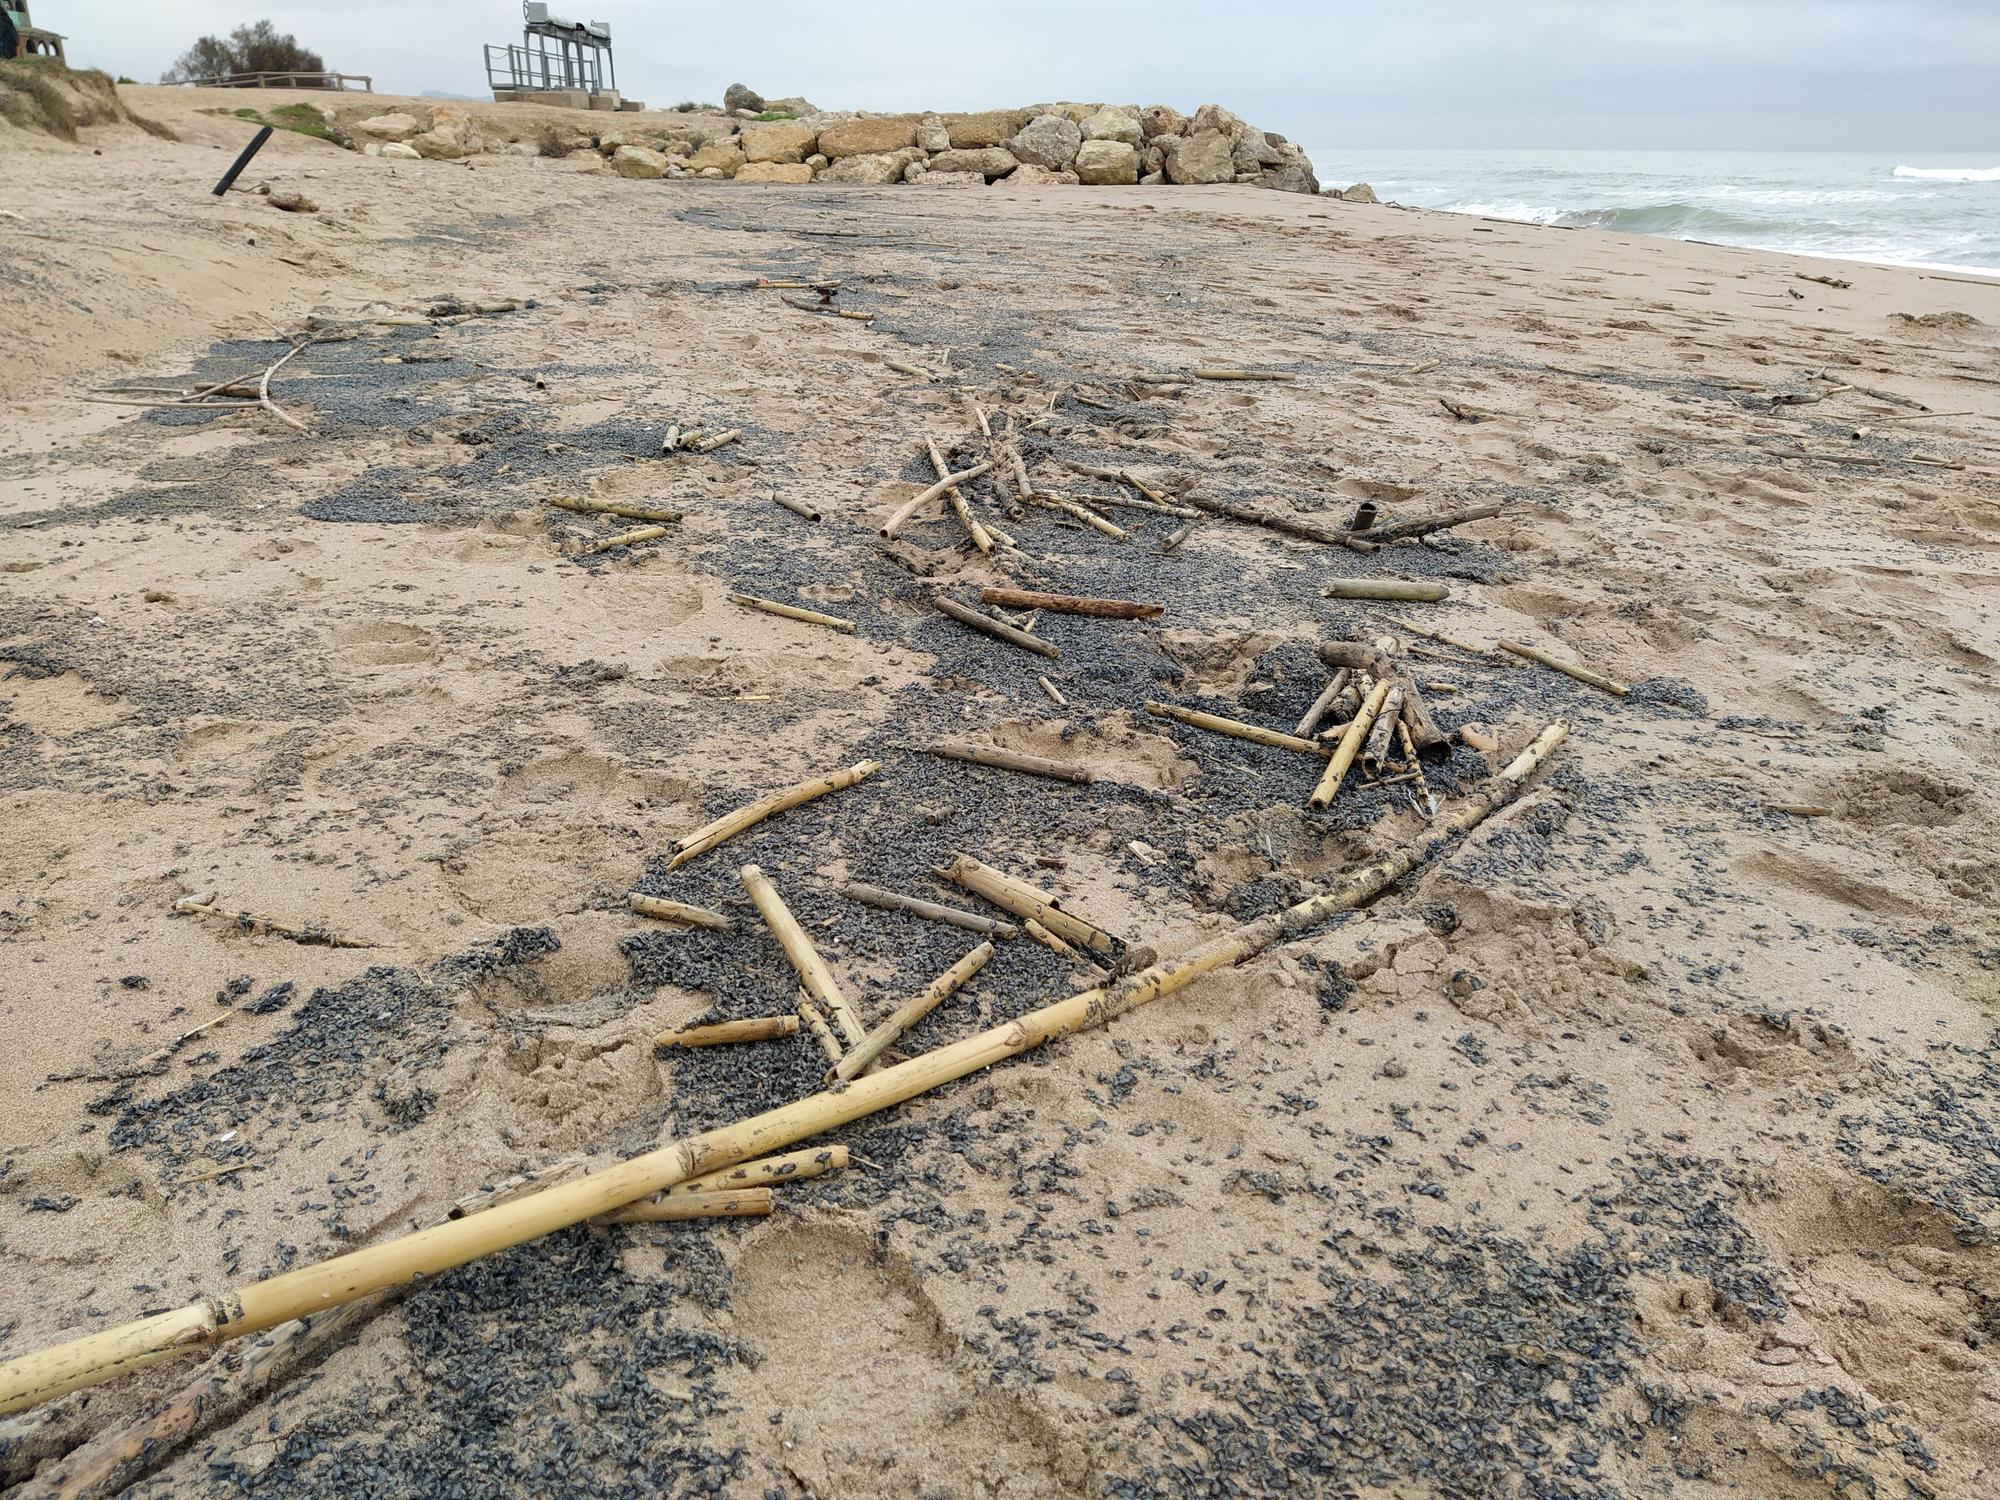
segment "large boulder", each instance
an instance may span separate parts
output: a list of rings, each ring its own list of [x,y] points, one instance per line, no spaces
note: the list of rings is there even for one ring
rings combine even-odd
[[[900,181],[909,162],[924,155],[913,146],[896,151],[845,156],[833,162],[818,174],[817,181],[861,185],[886,185]]]
[[[1339,191],[1334,195],[1347,202],[1365,204],[1378,204],[1379,200],[1369,183],[1363,182],[1352,185],[1344,190]]]
[[[1080,180],[1074,170],[1055,171],[1038,165],[1024,163],[1006,179],[1009,186],[1075,186]]]
[[[927,117],[917,126],[914,139],[917,146],[931,154],[952,148],[949,134],[940,117],[933,115]]]
[[[1287,143],[1277,147],[1278,164],[1260,174],[1262,185],[1277,190],[1316,195],[1321,190],[1311,163],[1303,148]]]
[[[990,181],[1010,175],[1020,165],[1019,160],[1009,151],[997,145],[982,148],[949,150],[932,157],[930,164],[933,170],[945,172],[977,172]]]
[[[814,152],[818,133],[812,126],[795,121],[776,121],[767,123],[748,123],[743,127],[739,139],[744,158],[751,163],[802,163],[806,156]]]
[[[1238,172],[1255,172],[1278,164],[1280,160],[1277,148],[1271,143],[1263,132],[1252,127],[1246,127],[1233,143],[1232,158]]]
[[[1141,145],[1145,138],[1141,120],[1137,112],[1126,108],[1107,105],[1092,114],[1082,122],[1081,128],[1084,139],[1121,142],[1136,147]]]
[[[1216,104],[1208,104],[1200,107],[1184,129],[1184,134],[1191,136],[1207,130],[1217,130],[1226,136],[1232,145],[1246,127],[1243,121],[1228,110]]]
[[[904,115],[863,117],[821,128],[818,137],[819,152],[834,160],[852,156],[883,154],[912,147],[917,121],[915,117]]]
[[[752,114],[763,112],[766,107],[763,97],[741,83],[733,83],[726,88],[723,97],[723,106],[725,111],[749,110]]]
[[[1230,140],[1220,130],[1209,129],[1184,137],[1174,138],[1169,145],[1166,161],[1166,176],[1174,184],[1189,185],[1225,183],[1234,181],[1235,173]]]
[[[734,179],[737,183],[751,182],[805,184],[813,180],[813,168],[801,162],[789,163],[766,161],[752,161],[737,170]]]
[[[405,142],[390,142],[380,146],[379,153],[383,158],[403,160],[418,160],[422,157],[419,152]],[[594,151],[589,153],[594,161],[598,160]]]
[[[375,116],[358,121],[350,127],[351,132],[381,141],[404,141],[430,127],[407,112],[398,111]]]
[[[665,174],[667,164],[665,155],[638,145],[618,145],[612,154],[610,161],[611,169],[621,177],[641,179],[657,179]]]
[[[1028,123],[1029,117],[1025,111],[1011,110],[994,110],[972,114],[950,115],[943,117],[951,148],[968,149],[1002,146]]]
[[[1044,114],[1033,119],[1008,142],[1007,148],[1019,162],[1058,171],[1066,169],[1075,158],[1082,136],[1077,124],[1057,114]]]
[[[986,180],[982,174],[975,172],[945,171],[929,170],[910,180],[914,185],[931,188],[985,188]]]
[[[1139,117],[1143,133],[1147,140],[1163,136],[1176,136],[1182,133],[1187,122],[1184,115],[1168,106],[1155,104],[1140,111]]]
[[[688,168],[698,174],[712,169],[718,171],[725,177],[732,177],[745,163],[745,154],[732,138],[728,141],[713,141],[702,146],[688,157]]]
[[[1136,183],[1139,175],[1139,154],[1133,145],[1123,141],[1101,139],[1084,141],[1075,157],[1074,170],[1081,183],[1103,185],[1130,185]]]
[[[421,156],[431,159],[454,160],[479,153],[483,147],[483,141],[473,121],[463,110],[442,105],[433,111],[432,128],[411,138],[408,142]]]
[[[766,100],[761,113],[789,114],[796,117],[803,117],[817,114],[816,108],[810,101],[798,96],[789,96],[785,98]]]

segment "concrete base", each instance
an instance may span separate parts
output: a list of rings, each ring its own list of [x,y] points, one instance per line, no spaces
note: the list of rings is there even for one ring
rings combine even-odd
[[[621,98],[620,107],[621,112],[639,112],[645,110],[644,102],[628,98]]]
[[[620,95],[615,91],[603,91],[589,96],[589,108],[598,111],[617,112],[620,108]]]

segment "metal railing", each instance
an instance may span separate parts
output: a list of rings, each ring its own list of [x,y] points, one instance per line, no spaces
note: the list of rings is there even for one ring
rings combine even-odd
[[[351,84],[359,84],[359,91],[372,92],[372,76],[327,71],[297,72],[268,71],[237,73],[217,77],[182,80],[187,86],[239,88],[285,88],[348,90]]]

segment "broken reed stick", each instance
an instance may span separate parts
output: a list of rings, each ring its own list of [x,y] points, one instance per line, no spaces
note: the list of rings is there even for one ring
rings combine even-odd
[[[1372,550],[1372,544],[1367,544],[1343,531],[1288,517],[1271,514],[1252,506],[1204,497],[1190,490],[1183,498],[1192,506],[1200,510],[1321,544]]]
[[[1019,929],[1006,922],[860,882],[849,882],[840,889],[842,895],[874,908],[900,912],[937,921],[986,936],[1010,939],[1018,935]]]
[[[1029,918],[1023,920],[1023,929],[1032,940],[1076,965],[1085,965],[1101,973],[1105,971],[1089,961],[1078,950],[1035,920]]]
[[[857,628],[854,622],[809,609],[731,591],[726,596],[729,601],[736,604],[797,621],[819,625],[849,634],[855,633]]]
[[[1399,724],[1403,698],[1403,688],[1392,684],[1383,702],[1361,752],[1363,763],[1373,768],[1378,768],[1387,761],[1394,747],[1395,730]]]
[[[241,928],[266,932],[304,944],[347,949],[363,949],[377,946],[371,943],[346,938],[319,928],[299,928],[273,918],[250,912],[221,908],[208,901],[200,901],[193,898],[182,898],[173,903],[175,913],[201,915],[219,918]]]
[[[1046,675],[1037,677],[1038,683],[1048,697],[1059,707],[1068,707],[1068,701],[1056,686]]]
[[[1086,767],[1029,754],[993,747],[944,742],[927,747],[930,753],[958,761],[1021,772],[1076,784],[1089,784],[1096,780],[1095,772]]]
[[[726,915],[709,909],[634,892],[628,895],[628,908],[636,914],[653,918],[680,922],[712,930],[732,930],[734,921]]]
[[[1490,503],[1423,518],[1413,518],[1372,527],[1365,532],[1368,540],[1378,542],[1413,539],[1476,521],[1501,516],[1508,507],[1499,503]]]
[[[771,498],[775,503],[810,522],[817,523],[822,520],[822,514],[818,509],[779,493],[774,493]]]
[[[661,1032],[655,1039],[654,1046],[666,1048],[696,1048],[776,1039],[796,1035],[801,1027],[798,1017],[781,1015],[745,1019]]]
[[[960,853],[939,874],[1026,921],[1039,923],[1055,935],[1096,953],[1115,957],[1125,945],[1109,933],[1057,906],[1053,896],[1037,887]]]
[[[933,598],[934,605],[947,616],[1006,642],[1051,658],[1060,658],[1062,651],[1055,645],[990,617],[943,594]]]
[[[1615,680],[1576,664],[1564,661],[1536,648],[1506,639],[1497,639],[1496,644],[1500,649],[1548,667],[1574,679],[1621,697],[1628,695],[1628,688]]]
[[[1145,484],[1128,471],[1120,470],[1116,472],[1116,478],[1139,492],[1145,503],[1142,507],[1185,519],[1190,519],[1200,514],[1194,507],[1174,504],[1162,493]],[[1140,502],[1122,499],[1116,503],[1140,507]]]
[[[669,1199],[707,1192],[772,1187],[815,1179],[830,1172],[844,1169],[850,1164],[851,1152],[845,1144],[804,1149],[743,1162],[735,1166],[703,1175],[664,1190],[662,1197]]]
[[[1319,722],[1331,709],[1341,696],[1352,674],[1350,669],[1341,668],[1335,671],[1327,686],[1303,715],[1293,733],[1300,738],[1308,736]]]
[[[1036,492],[1027,474],[1024,459],[1017,445],[1011,439],[1005,446],[1005,453],[1020,497],[1025,500],[1033,500],[1036,496]]]
[[[647,522],[673,523],[682,520],[682,513],[675,511],[661,511],[618,503],[563,496],[546,497],[547,504],[579,514],[603,514]]]
[[[1080,1031],[1101,1025],[1180,990],[1207,973],[1240,964],[1387,890],[1511,799],[1568,734],[1568,725],[1555,722],[1488,784],[1412,841],[1378,857],[1322,892],[1115,982],[1061,999],[970,1037],[856,1080],[839,1093],[826,1092],[630,1157],[598,1173],[543,1189],[521,1200],[300,1268],[228,1292],[15,1358],[0,1366],[0,1416],[200,1348],[312,1316],[380,1290],[416,1281],[614,1210],[693,1178],[774,1151],[881,1111]]]
[[[993,466],[992,460],[986,460],[967,469],[946,475],[896,509],[880,528],[880,535],[885,539],[893,540],[902,527],[926,504],[962,484],[987,473]]]
[[[859,1076],[906,1033],[983,968],[995,951],[991,941],[983,941],[930,983],[923,991],[900,1006],[873,1030],[829,1071],[828,1085],[848,1082]]]
[[[1296,374],[1287,372],[1224,368],[1198,368],[1190,372],[1195,379],[1213,381],[1250,381],[1291,382],[1298,378]]]
[[[809,1033],[831,1062],[837,1064],[845,1054],[839,1039],[833,1033],[825,1017],[802,987],[794,997],[797,1014]]]
[[[1346,667],[1403,688],[1402,718],[1410,727],[1419,752],[1433,754],[1449,743],[1449,738],[1437,725],[1422,694],[1408,672],[1387,653],[1373,645],[1350,641],[1321,643],[1320,656],[1329,667]]]
[[[1159,551],[1164,554],[1176,550],[1187,538],[1192,532],[1192,526],[1182,526],[1162,539]]]
[[[591,555],[600,554],[614,549],[660,538],[668,535],[668,528],[663,525],[652,525],[637,528],[596,540],[582,548],[580,555]]]
[[[880,762],[865,760],[826,776],[817,777],[776,793],[728,814],[676,840],[666,869],[671,871],[742,831],[775,814],[832,792],[851,787],[880,769]]]
[[[269,392],[271,380],[277,371],[305,348],[317,341],[309,338],[292,347],[286,354],[261,372],[257,387],[257,404],[272,415],[302,433],[311,432],[307,425],[280,409],[272,399]]]
[[[1391,683],[1377,682],[1348,725],[1308,803],[1311,809],[1324,810],[1333,802],[1347,773],[1363,744],[1391,689]]]
[[[994,537],[971,512],[960,490],[955,488],[947,492],[947,500],[956,517],[978,551],[984,555],[991,555],[995,545]]]
[[[1364,579],[1341,579],[1333,581],[1324,591],[1326,598],[1409,601],[1416,602],[1437,602],[1450,597],[1447,585],[1426,581],[1380,578]]]
[[[741,435],[741,429],[729,429],[689,444],[690,450],[698,454],[706,454],[737,440]]]
[[[1330,753],[1327,747],[1316,741],[1217,715],[1148,700],[1143,706],[1148,713],[1268,747],[1297,751],[1325,758]]]
[[[1432,629],[1403,621],[1398,620],[1388,622],[1393,630],[1418,636],[1469,654],[1488,660],[1497,659],[1504,661],[1505,657],[1491,648],[1478,646]]]
[[[1023,496],[1029,503],[1071,516],[1105,535],[1121,541],[1129,539],[1129,533],[1106,517],[1071,499],[1048,493],[1031,493]]]
[[[1833,810],[1829,806],[1814,804],[1767,803],[1767,810],[1791,816],[1812,818],[1830,816]]]
[[[756,864],[745,864],[738,871],[740,881],[792,965],[811,999],[826,1011],[849,1046],[859,1043],[865,1033],[843,991],[811,940],[769,880]]]
[[[768,1216],[774,1209],[774,1192],[765,1186],[742,1189],[671,1196],[649,1202],[635,1203],[591,1221],[607,1225],[625,1225],[685,1221],[704,1218]]]
[[[1058,613],[1127,620],[1145,620],[1157,618],[1164,613],[1165,606],[1159,603],[1055,594],[1007,587],[986,587],[981,590],[981,603],[1015,609],[1045,610]]]

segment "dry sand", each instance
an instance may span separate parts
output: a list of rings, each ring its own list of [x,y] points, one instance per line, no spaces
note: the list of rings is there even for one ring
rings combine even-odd
[[[0,1351],[12,1355],[408,1229],[465,1192],[555,1157],[630,1150],[807,1093],[822,1066],[808,1039],[655,1057],[662,1027],[787,1009],[793,981],[733,879],[754,858],[778,881],[872,1018],[969,948],[965,934],[843,902],[842,877],[940,896],[926,872],[956,848],[1037,877],[1106,927],[1171,954],[1420,827],[1402,789],[1351,788],[1330,814],[1305,814],[1315,763],[1147,718],[1155,697],[1288,728],[1322,685],[1316,642],[1412,622],[1477,642],[1521,638],[1637,685],[1628,698],[1417,641],[1441,721],[1490,720],[1511,748],[1557,715],[1576,725],[1560,763],[1524,802],[1369,912],[1095,1032],[840,1133],[866,1165],[783,1193],[772,1219],[567,1233],[438,1279],[161,1462],[145,1494],[1183,1495],[1976,1496],[2000,1492],[2000,1048],[1995,1048],[2000,291],[1887,270],[1225,189],[824,190],[619,181],[529,159],[389,164],[281,134],[245,179],[306,191],[317,216],[206,194],[245,127],[196,114],[198,95],[130,89],[183,143],[106,128],[79,147],[7,137],[0,235],[0,1035]],[[1059,663],[985,642],[931,612],[927,581],[1000,582],[940,511],[888,558],[872,528],[930,476],[923,439],[978,457],[966,396],[1020,424],[1034,474],[1080,496],[1059,455],[1341,523],[1359,496],[1398,516],[1505,498],[1508,516],[1367,558],[1215,519],[1163,556],[1164,519],[1124,510],[1125,544],[972,487],[1050,587],[1166,601],[1157,625],[1042,617]],[[313,346],[275,386],[311,429],[84,403],[88,386],[254,371],[309,314],[410,313],[443,294],[530,298],[523,311]],[[0,1425],[8,1481],[170,1392],[190,1360]],[[926,1048],[1070,990],[1062,961],[1017,941],[912,1038]],[[885,771],[664,875],[669,843],[719,810],[870,754]],[[685,510],[665,541],[579,564],[578,544],[622,525],[549,510],[557,492]],[[936,760],[918,746],[980,734],[1099,770],[1082,788]],[[1296,381],[1134,393],[1091,375],[1197,364],[1291,370]],[[1387,573],[1450,580],[1448,603],[1391,608],[1322,598],[1329,577]],[[834,277],[873,324],[816,317],[742,285],[755,277]],[[314,946],[170,910],[202,894],[369,946]],[[625,914],[633,886],[733,911],[735,933],[686,933]],[[850,637],[731,606],[735,588],[857,620]],[[713,455],[657,456],[673,422],[743,430]],[[1431,776],[1448,795],[1486,774],[1463,749]]]

